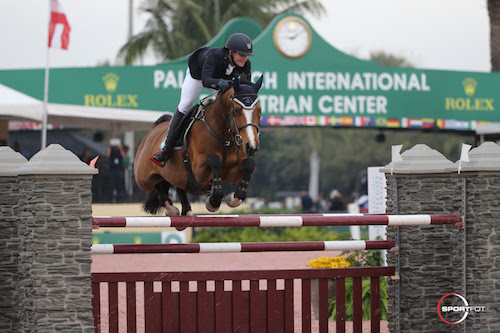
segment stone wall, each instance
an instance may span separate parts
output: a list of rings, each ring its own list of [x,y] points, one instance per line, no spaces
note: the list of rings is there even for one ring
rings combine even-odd
[[[387,212],[398,214],[459,214],[466,217],[465,230],[445,225],[387,228],[388,239],[396,239],[399,232],[400,246],[400,282],[390,281],[388,286],[389,302],[389,327],[391,332],[398,332],[397,309],[398,282],[400,290],[400,314],[399,327],[401,332],[462,332],[465,326],[466,332],[499,332],[500,322],[500,292],[498,279],[500,275],[500,246],[498,242],[500,211],[500,147],[492,143],[486,143],[470,152],[470,161],[461,163],[461,174],[457,173],[459,162],[453,164],[438,152],[423,145],[418,145],[402,154],[402,161],[393,162],[384,168],[387,180]],[[437,314],[437,303],[447,293],[458,293],[465,296],[470,305],[487,306],[487,312],[470,313],[465,322],[458,325],[449,325],[442,321]],[[467,285],[463,291],[462,256],[462,244],[465,232],[467,239],[466,255]],[[397,256],[391,254],[388,258],[388,265],[397,265]]]
[[[17,290],[18,286],[18,258],[20,243],[18,235],[19,199],[19,184],[16,169],[28,161],[20,154],[15,152],[9,147],[0,147],[0,282],[0,332],[19,332],[20,328],[18,319],[19,305],[18,294]]]
[[[79,160],[75,155],[58,145],[51,145],[15,170],[17,174],[18,194],[18,204],[14,213],[17,215],[17,250],[13,246],[8,250],[14,257],[17,252],[17,285],[12,289],[16,290],[12,299],[16,299],[18,305],[16,319],[11,321],[11,328],[1,332],[94,332],[92,311],[91,274],[90,270],[91,258],[90,254],[92,226],[92,196],[91,187],[92,175],[98,172]],[[5,155],[0,154],[0,160]]]

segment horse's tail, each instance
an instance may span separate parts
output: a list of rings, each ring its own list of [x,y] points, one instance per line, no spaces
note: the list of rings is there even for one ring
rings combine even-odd
[[[163,180],[155,186],[153,190],[149,192],[147,197],[144,202],[142,207],[144,211],[150,214],[155,215],[158,213],[162,206],[164,206],[166,201],[169,201],[168,195],[168,191],[171,185],[167,181]]]
[[[157,119],[153,125],[153,127],[154,127],[164,122],[169,121],[171,120],[172,116],[169,114],[165,114],[163,115],[159,118]]]

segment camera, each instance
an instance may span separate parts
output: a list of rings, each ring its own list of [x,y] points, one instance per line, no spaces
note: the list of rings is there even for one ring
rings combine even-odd
[[[110,145],[113,146],[119,146],[121,143],[120,139],[116,138],[112,138],[110,141]]]

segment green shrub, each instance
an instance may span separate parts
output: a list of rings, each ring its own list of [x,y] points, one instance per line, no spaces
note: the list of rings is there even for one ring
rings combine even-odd
[[[370,311],[371,307],[371,299],[370,301],[371,290],[370,277],[362,277],[362,308],[363,314],[362,316],[363,320],[369,320],[371,315]],[[353,278],[346,278],[345,283],[345,301],[346,321],[353,321]],[[380,308],[380,320],[387,320],[388,303],[387,286],[387,277],[380,277],[380,299],[381,303]],[[330,315],[329,320],[336,321],[336,299],[332,297],[329,301],[329,311]]]
[[[345,251],[342,253],[350,263],[351,267],[373,267],[382,265],[381,250],[369,250],[367,251]],[[370,277],[362,277],[362,298],[363,320],[370,320],[370,315],[371,302],[370,298],[371,292]],[[346,321],[353,321],[353,278],[346,278],[345,283],[345,299]],[[388,303],[387,286],[387,277],[380,277],[380,316],[381,320],[387,320]],[[335,320],[336,312],[336,299],[332,297],[329,301],[329,306],[330,320]]]
[[[340,240],[350,239],[350,233],[340,233],[326,229],[326,227],[309,227],[305,228],[283,227],[272,227],[268,228],[252,227],[210,227],[206,228],[197,228],[191,242],[195,243],[218,242],[268,242],[291,241],[317,241]]]

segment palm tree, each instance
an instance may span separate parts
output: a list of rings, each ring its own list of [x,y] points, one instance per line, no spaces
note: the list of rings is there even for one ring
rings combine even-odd
[[[316,16],[320,16],[324,9],[319,0],[246,0],[242,1],[224,0],[147,0],[140,9],[150,15],[144,31],[132,36],[120,50],[118,55],[126,64],[130,64],[145,53],[148,49],[152,50],[159,59],[166,61],[189,54],[212,39],[227,22],[234,17],[245,16],[254,19],[264,27],[277,15],[285,12],[310,13]]]
[[[488,9],[490,20],[490,44],[491,66],[491,71],[496,72],[500,71],[500,0],[488,0]]]

